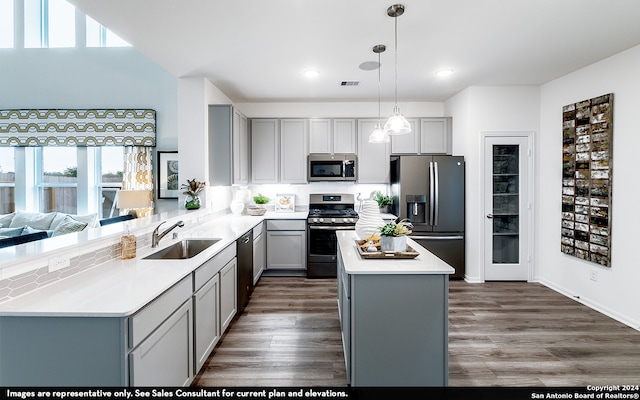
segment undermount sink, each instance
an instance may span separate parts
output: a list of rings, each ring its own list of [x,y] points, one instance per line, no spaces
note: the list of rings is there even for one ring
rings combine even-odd
[[[159,260],[182,259],[187,259],[192,258],[216,243],[222,239],[185,239],[143,258],[144,259]]]

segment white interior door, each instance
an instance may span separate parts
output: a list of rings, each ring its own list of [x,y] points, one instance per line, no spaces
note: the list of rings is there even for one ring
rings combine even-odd
[[[484,134],[484,207],[485,211],[484,226],[484,280],[527,281],[531,279],[530,266],[530,252],[532,233],[532,201],[530,197],[533,191],[530,186],[533,182],[532,152],[532,132],[522,133]]]

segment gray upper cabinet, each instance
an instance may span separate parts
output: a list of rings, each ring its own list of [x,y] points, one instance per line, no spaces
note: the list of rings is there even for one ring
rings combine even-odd
[[[356,119],[335,119],[333,122],[333,153],[356,153],[356,144],[357,140],[356,129]]]
[[[212,185],[249,184],[249,155],[247,118],[231,105],[210,105],[208,114],[209,126],[209,177]]]
[[[242,114],[234,109],[233,116],[233,132],[232,136],[233,144],[233,184],[246,185],[249,183],[249,164],[250,156],[248,130],[248,119]]]
[[[391,154],[452,154],[451,143],[451,138],[452,134],[451,127],[451,118],[424,118],[420,119],[408,119],[412,128],[412,132],[408,134],[395,136],[391,136]]]
[[[343,153],[356,153],[356,145],[357,141],[356,128],[356,119],[311,119],[309,122],[310,126],[309,131],[309,153],[322,153],[326,154]]]
[[[291,184],[300,183],[307,183],[307,159],[308,147],[307,143],[308,133],[308,120],[304,119],[282,119],[280,122],[280,149],[281,153],[280,162],[280,183],[287,183]]]
[[[251,119],[251,182],[255,184],[284,183],[307,183],[306,169],[308,148],[308,120],[304,119]]]
[[[430,119],[421,119],[421,133],[420,152],[424,154],[452,154],[452,124],[451,118],[434,118]]]
[[[324,153],[328,154],[332,153],[332,119],[310,119],[309,138],[309,153]]]
[[[391,154],[418,154],[420,146],[420,124],[418,119],[408,119],[412,131],[407,134],[391,136]]]
[[[278,183],[279,173],[280,145],[279,142],[279,133],[280,121],[277,119],[253,119],[251,122],[251,182],[257,184],[261,184]]]
[[[369,137],[375,126],[378,120],[376,119],[358,119],[358,150],[357,179],[358,183],[389,183],[390,169],[389,159],[390,153],[390,148],[389,144],[371,143],[368,142]]]

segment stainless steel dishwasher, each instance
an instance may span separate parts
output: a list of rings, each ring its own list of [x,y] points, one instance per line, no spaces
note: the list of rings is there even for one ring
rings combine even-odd
[[[253,233],[251,229],[237,240],[237,276],[238,288],[237,293],[238,313],[243,312],[249,301],[253,288]]]

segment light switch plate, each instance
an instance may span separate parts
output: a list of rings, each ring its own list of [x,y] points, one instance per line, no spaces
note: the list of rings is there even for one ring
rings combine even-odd
[[[69,266],[70,264],[70,258],[68,257],[52,257],[49,259],[48,270],[49,272],[53,272]]]
[[[599,281],[598,280],[598,274],[596,270],[591,270],[590,273],[590,279],[595,282]]]

